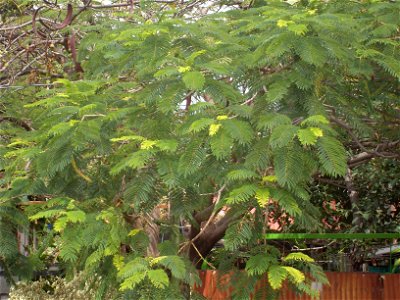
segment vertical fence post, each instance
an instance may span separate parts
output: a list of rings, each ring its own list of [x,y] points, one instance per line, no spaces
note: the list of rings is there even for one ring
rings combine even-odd
[[[2,268],[0,266],[0,300],[3,300],[8,299],[9,289],[9,285],[4,275],[4,272]]]

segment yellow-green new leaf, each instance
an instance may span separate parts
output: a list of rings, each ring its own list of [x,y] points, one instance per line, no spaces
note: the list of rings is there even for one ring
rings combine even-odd
[[[269,268],[268,273],[268,280],[270,284],[273,289],[277,289],[281,288],[284,281],[287,277],[288,273],[284,266],[273,266]]]
[[[144,149],[145,150],[153,148],[157,143],[157,141],[149,140],[145,140],[141,143],[140,148],[140,149]]]
[[[270,197],[270,192],[268,188],[261,188],[256,191],[256,197],[258,204],[262,207],[267,204],[268,204]]]
[[[286,266],[281,267],[284,268],[287,272],[289,276],[289,279],[296,284],[298,284],[304,281],[305,279],[305,275],[300,271],[299,270],[292,267]]]
[[[314,259],[307,255],[303,253],[299,252],[294,252],[287,255],[287,256],[283,258],[283,261],[297,261],[310,262],[314,262]]]
[[[65,229],[65,226],[66,228],[68,222],[68,218],[64,216],[59,218],[54,222],[54,229],[56,232],[60,232]]]
[[[211,124],[209,128],[209,134],[210,136],[214,136],[218,131],[221,126],[221,124]]]
[[[303,129],[299,129],[297,133],[297,136],[300,141],[302,145],[306,146],[307,145],[315,145],[316,141],[317,143],[318,138],[323,136],[323,132],[320,128],[314,127],[308,127],[310,128]]]
[[[124,257],[122,255],[118,254],[117,254],[113,256],[113,265],[116,267],[117,271],[120,271],[123,267],[125,265],[124,261]]]

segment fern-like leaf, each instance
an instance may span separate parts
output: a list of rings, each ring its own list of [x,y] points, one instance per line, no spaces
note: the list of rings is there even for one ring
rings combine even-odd
[[[332,137],[322,137],[317,141],[318,150],[318,154],[319,160],[323,167],[324,173],[334,176],[344,176],[346,172],[347,168],[347,157],[346,152],[342,144],[336,139]]]
[[[233,147],[233,139],[225,130],[221,129],[216,133],[216,134],[211,137],[210,143],[212,152],[215,157],[219,160],[225,159],[226,158],[230,156],[232,145]]]
[[[256,254],[258,255],[251,256],[247,262],[246,264],[246,268],[245,268],[249,275],[253,276],[256,275],[261,275],[267,272],[267,271],[271,265],[276,263],[276,261],[272,256],[264,254]]]
[[[234,119],[229,119],[231,120],[226,120],[222,122],[222,126],[229,134],[233,139],[237,141],[241,144],[248,144],[253,138],[253,131],[251,127],[248,122],[243,121]]]
[[[273,289],[277,289],[281,288],[284,281],[287,277],[288,273],[286,269],[282,266],[272,266],[269,268],[268,275],[268,280],[270,284]]]
[[[240,187],[235,189],[230,192],[228,197],[227,198],[227,203],[232,204],[238,203],[245,202],[255,195],[255,194],[257,190],[257,186],[253,184],[245,184],[247,185],[243,185]]]
[[[186,269],[185,264],[181,257],[174,255],[170,255],[172,256],[164,256],[158,257],[152,260],[152,264],[158,264],[163,266],[169,269],[174,277],[178,279],[184,279],[186,276]]]
[[[110,173],[112,175],[116,175],[123,171],[123,170],[127,168],[138,169],[143,168],[146,164],[151,158],[154,154],[154,152],[150,150],[138,150],[126,158],[122,160],[111,168]]]
[[[169,285],[169,280],[168,276],[164,270],[160,269],[155,269],[157,270],[150,270],[147,272],[147,276],[152,284],[157,288],[165,289],[164,288]]]
[[[303,253],[299,252],[298,252],[289,253],[289,254],[283,258],[283,261],[297,261],[310,262],[314,262],[314,259],[307,255]]]
[[[287,146],[294,138],[296,136],[298,129],[296,126],[290,125],[282,125],[273,129],[270,139],[270,143],[271,147],[275,148],[279,148]]]
[[[246,169],[239,169],[231,171],[227,174],[227,179],[230,181],[242,181],[251,179],[257,177],[257,174],[254,172],[250,170]]]

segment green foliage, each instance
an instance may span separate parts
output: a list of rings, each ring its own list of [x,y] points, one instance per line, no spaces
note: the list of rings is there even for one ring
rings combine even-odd
[[[232,120],[228,120],[222,121],[222,127],[226,130],[233,140],[237,141],[240,144],[246,144],[250,143],[253,138],[254,133],[253,132],[248,122],[243,121],[235,119],[230,119]]]
[[[273,290],[282,287],[284,281],[287,279],[297,287],[301,286],[307,287],[306,282],[310,279],[305,276],[303,272],[308,270],[312,270],[310,273],[313,279],[325,284],[328,282],[324,274],[318,272],[322,271],[319,266],[315,264],[313,259],[303,253],[290,253],[286,256],[282,258],[279,257],[279,251],[275,248],[271,246],[262,246],[255,249],[256,253],[251,256],[246,263],[246,270],[249,275],[257,278],[261,278],[267,274],[269,284]],[[277,265],[278,259],[282,260],[283,265]],[[302,264],[290,265],[294,262],[299,262]]]
[[[190,72],[184,73],[184,74],[182,78],[184,82],[186,87],[191,90],[198,90],[203,88],[205,81],[204,75],[200,72],[196,71],[192,71],[194,72]]]
[[[297,135],[302,145],[306,146],[309,145],[315,145],[319,137],[323,136],[323,133],[321,129],[314,127],[308,127],[310,128],[303,129],[299,129],[297,133]]]
[[[254,225],[250,222],[246,220],[241,221],[236,223],[231,224],[227,231],[225,235],[226,240],[224,246],[229,250],[235,250],[239,249],[243,245],[250,245],[258,236],[254,229]]]
[[[14,229],[10,226],[8,226],[2,222],[0,232],[0,240],[2,247],[1,245],[0,252],[0,256],[2,260],[8,260],[16,256],[18,253],[17,243]]]
[[[215,135],[211,137],[210,143],[212,152],[215,157],[220,160],[228,157],[231,153],[231,149],[233,145],[234,140],[233,139],[225,130],[221,129],[215,134]]]
[[[317,210],[310,201],[310,185],[316,176],[343,177],[348,167],[349,156],[354,155],[349,127],[365,140],[377,137],[383,142],[400,138],[397,126],[398,106],[399,58],[396,31],[400,23],[394,12],[399,11],[399,3],[379,1],[346,2],[334,1],[299,1],[291,5],[282,1],[255,1],[242,10],[231,6],[223,12],[194,16],[194,10],[179,14],[170,4],[161,9],[160,4],[141,1],[142,8],[129,13],[115,10],[112,14],[87,11],[89,21],[77,29],[82,37],[77,57],[85,71],[79,79],[62,75],[47,89],[27,89],[25,93],[7,93],[0,109],[0,187],[0,258],[12,264],[16,254],[16,242],[12,234],[29,220],[53,224],[49,245],[57,254],[50,258],[61,263],[71,278],[78,270],[100,276],[98,299],[107,294],[108,285],[121,287],[117,294],[128,299],[152,299],[164,294],[173,299],[179,299],[183,284],[192,284],[193,271],[185,257],[190,247],[207,239],[201,235],[195,242],[185,241],[180,231],[184,227],[201,228],[211,204],[216,202],[209,226],[223,238],[227,264],[231,267],[241,251],[245,252],[247,275],[257,277],[267,272],[272,289],[279,289],[286,278],[302,291],[311,293],[310,283],[296,264],[310,265],[316,277],[324,278],[311,259],[297,252],[283,257],[270,249],[263,249],[272,256],[253,250],[262,244],[261,234],[268,230],[268,213],[291,222],[285,229],[318,230]],[[15,206],[36,197],[44,202],[21,213]],[[336,126],[332,117],[346,121],[349,126]],[[160,237],[170,240],[160,245]],[[49,235],[45,228],[40,234]]]
[[[312,262],[315,260],[313,259],[307,255],[303,253],[299,252],[294,252],[287,255],[287,256],[283,258],[284,261],[288,261],[292,260],[297,261]]]
[[[123,281],[120,286],[120,290],[133,290],[138,285],[147,279],[151,282],[149,283],[156,288],[163,289],[169,285],[169,278],[167,273],[162,269],[153,269],[150,267],[163,266],[169,270],[174,278],[189,282],[191,282],[189,278],[186,277],[186,268],[182,259],[178,256],[161,256],[159,257],[148,260],[138,257],[121,266],[118,275]]]
[[[257,173],[254,172],[250,170],[244,169],[239,169],[231,171],[227,174],[227,179],[230,181],[241,181],[251,179],[257,177]]]
[[[322,137],[318,143],[318,156],[323,168],[324,173],[331,174],[334,176],[345,176],[347,166],[346,161],[346,156],[347,158],[346,152],[344,148],[339,141],[333,138],[329,137]]]
[[[284,267],[280,266],[274,266],[269,269],[268,278],[270,284],[273,289],[277,289],[281,287],[285,279],[287,278],[288,274],[287,270]]]
[[[186,268],[184,263],[182,259],[178,256],[161,256],[156,258],[151,262],[154,264],[158,264],[162,266],[163,266],[171,271],[172,276],[179,279],[184,280],[186,276]]]
[[[161,269],[156,269],[158,270],[149,270],[147,273],[147,275],[151,283],[157,288],[163,288],[169,285],[169,280],[168,276],[165,271]]]
[[[263,254],[258,254],[253,256],[247,261],[246,266],[246,270],[251,276],[256,275],[263,275],[261,274],[267,273],[268,270],[271,265],[275,265],[277,263],[276,261],[273,257],[267,256]]]

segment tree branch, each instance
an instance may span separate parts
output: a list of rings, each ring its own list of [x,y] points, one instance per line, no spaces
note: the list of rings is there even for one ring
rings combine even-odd
[[[202,258],[207,256],[214,246],[224,235],[230,223],[237,217],[228,211],[226,215],[220,220],[216,223],[213,223],[209,226],[201,231],[202,233],[201,235],[197,234],[198,238],[196,241],[190,241],[189,255],[189,259],[199,268],[201,266]],[[201,257],[197,252],[201,252]],[[194,248],[195,246],[197,251]]]
[[[126,7],[130,7],[133,5],[141,4],[140,3],[140,1],[130,1],[127,3],[112,4],[98,5],[94,5],[84,6],[78,7],[81,9],[86,7],[88,9],[104,9],[113,8]],[[176,0],[169,1],[167,0],[156,0],[152,2],[154,2],[162,4],[173,4],[179,2]]]
[[[208,206],[208,207],[201,211],[196,213],[194,217],[194,218],[198,224],[201,224],[201,222],[206,221],[211,215],[215,206],[215,202]]]
[[[314,179],[315,180],[319,182],[328,184],[332,185],[342,188],[344,188],[345,190],[346,186],[342,184],[341,185],[342,181],[336,180],[333,179],[320,177],[319,175],[313,177]]]
[[[29,21],[28,21],[19,25],[12,26],[10,27],[0,28],[0,31],[11,31],[22,28],[31,24],[32,24],[33,21],[31,20]]]
[[[375,146],[375,147],[374,151],[368,151],[362,152],[356,155],[349,159],[348,164],[350,168],[353,168],[358,166],[376,157],[389,158],[398,158],[400,157],[400,153],[396,152],[384,151],[381,150],[389,150],[393,149],[393,148],[398,150],[398,147],[400,143],[400,139],[396,141],[388,142],[373,145]]]
[[[347,131],[347,132],[353,140],[359,147],[362,150],[368,152],[368,150],[364,147],[360,141],[354,133],[353,130],[350,125],[349,125],[344,121],[339,119],[332,115],[329,117],[330,121],[331,121],[338,125]]]
[[[0,123],[6,121],[8,121],[17,125],[23,128],[27,131],[34,131],[34,129],[28,122],[28,121],[19,120],[19,119],[12,117],[0,117]]]
[[[196,236],[191,239],[191,242],[195,242],[204,232],[210,224],[218,212],[219,211],[213,211],[204,226]],[[216,206],[220,200],[221,195],[226,186],[225,183],[217,192],[215,197],[214,206]]]

